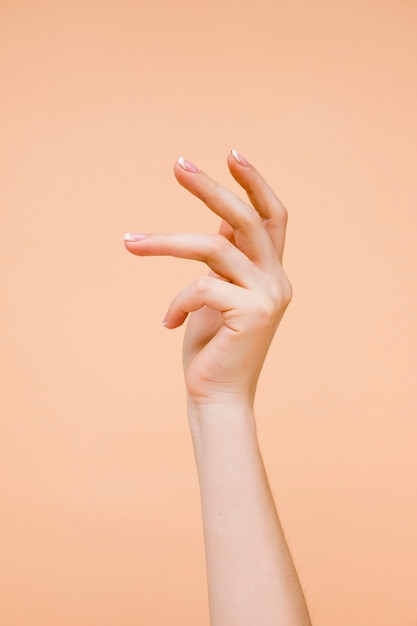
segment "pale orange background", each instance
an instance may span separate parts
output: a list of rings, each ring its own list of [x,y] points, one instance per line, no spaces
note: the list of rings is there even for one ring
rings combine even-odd
[[[208,626],[205,574],[197,479],[185,412],[180,353],[183,330],[165,331],[160,324],[172,296],[205,268],[184,260],[134,258],[123,249],[124,231],[215,231],[218,219],[179,187],[172,174],[172,164],[181,153],[222,182],[231,185],[224,158],[234,146],[260,167],[290,211],[286,266],[296,293],[266,363],[257,398],[260,439],[272,487],[316,626],[415,626],[417,622],[416,287],[417,3],[410,0],[226,1],[70,1],[2,0],[0,16],[1,151],[2,413],[0,428],[0,626]]]

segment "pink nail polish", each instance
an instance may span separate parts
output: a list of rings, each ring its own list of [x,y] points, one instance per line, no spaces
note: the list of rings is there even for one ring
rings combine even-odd
[[[179,157],[178,160],[179,165],[185,170],[192,173],[198,173],[199,169],[194,164],[187,160],[183,157]]]
[[[233,156],[240,165],[245,166],[249,166],[250,164],[248,160],[234,149],[230,151],[231,152]]]
[[[124,237],[125,241],[136,242],[146,239],[148,236],[148,234],[142,233],[126,233]]]

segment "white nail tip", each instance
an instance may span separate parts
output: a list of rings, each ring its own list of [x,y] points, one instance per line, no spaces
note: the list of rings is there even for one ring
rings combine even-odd
[[[178,159],[178,162],[180,166],[184,169],[187,169],[185,164],[185,160],[184,157],[180,156]]]
[[[127,241],[135,241],[135,240],[130,233],[126,233],[124,236],[124,240]]]

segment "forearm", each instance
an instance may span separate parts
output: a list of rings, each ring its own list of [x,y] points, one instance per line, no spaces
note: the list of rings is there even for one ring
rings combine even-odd
[[[310,621],[300,585],[277,514],[259,450],[256,435],[255,422],[251,411],[243,408],[218,407],[190,412],[190,424],[200,484],[207,568],[211,626],[302,626],[310,626]]]
[[[299,581],[278,518],[258,447],[254,418],[250,409],[262,365],[279,323],[291,299],[292,289],[282,265],[287,219],[286,208],[253,166],[234,149],[226,159],[232,176],[247,194],[249,204],[214,181],[196,166],[181,157],[173,168],[178,182],[206,204],[222,220],[217,234],[178,233],[166,234],[126,234],[126,245],[131,252],[139,256],[167,255],[204,262],[212,272],[186,286],[172,301],[164,319],[165,326],[172,329],[181,325],[190,314],[184,339],[183,360],[190,423],[200,483],[208,579],[211,626],[310,626],[310,621]]]

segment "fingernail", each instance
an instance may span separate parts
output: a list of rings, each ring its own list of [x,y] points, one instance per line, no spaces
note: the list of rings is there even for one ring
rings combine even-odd
[[[167,319],[168,315],[167,313],[162,321],[162,326],[166,327],[167,325]]]
[[[124,236],[125,241],[136,242],[140,241],[147,238],[150,235],[143,233],[126,233]]]
[[[185,170],[192,173],[196,173],[200,171],[199,170],[194,164],[187,160],[183,157],[179,157],[178,160],[179,165]]]
[[[242,155],[238,153],[234,148],[231,152],[233,156],[240,165],[245,166],[249,166],[250,164],[248,160]]]

